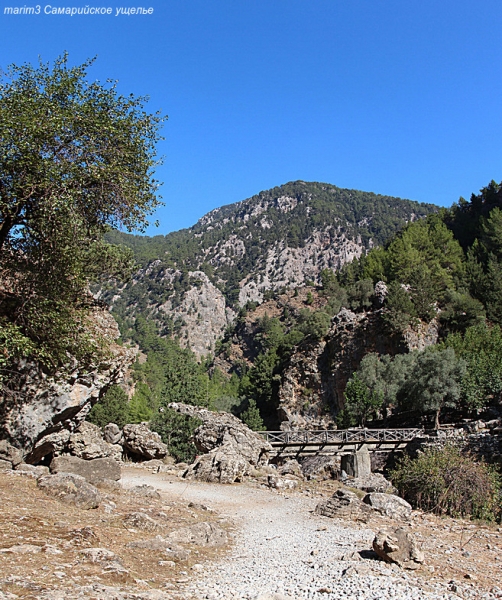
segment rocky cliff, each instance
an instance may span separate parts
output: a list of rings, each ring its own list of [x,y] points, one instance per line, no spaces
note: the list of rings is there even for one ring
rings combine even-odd
[[[110,241],[124,243],[134,249],[136,258],[142,265],[131,282],[121,288],[111,285],[98,291],[120,317],[132,323],[138,311],[154,319],[164,335],[176,335],[200,357],[214,350],[215,342],[232,322],[237,309],[249,302],[262,302],[267,292],[302,286],[310,281],[318,282],[322,269],[337,270],[375,245],[381,244],[408,221],[423,217],[435,210],[434,206],[375,194],[338,188],[332,185],[297,181],[263,192],[247,200],[213,210],[191,228],[162,237],[149,238],[112,233]]]
[[[297,429],[326,429],[335,427],[334,416],[343,407],[345,386],[365,355],[371,352],[393,355],[418,349],[422,349],[437,342],[438,336],[437,324],[433,321],[429,324],[418,324],[413,329],[409,328],[401,335],[390,335],[381,318],[381,310],[356,313],[344,308],[332,320],[332,324],[327,336],[317,344],[300,347],[291,357],[289,363],[283,373],[279,394],[279,416],[282,430]]]
[[[30,452],[38,440],[50,434],[56,434],[64,430],[73,431],[84,419],[92,407],[109,386],[121,380],[126,370],[136,357],[137,349],[119,345],[115,341],[119,336],[117,323],[107,309],[96,306],[90,316],[90,326],[94,335],[102,337],[107,346],[107,350],[99,362],[84,372],[75,359],[70,356],[65,375],[57,374],[53,376],[47,374],[40,364],[24,360],[19,362],[17,369],[18,376],[5,393],[0,404],[0,437],[7,440],[26,454]]]

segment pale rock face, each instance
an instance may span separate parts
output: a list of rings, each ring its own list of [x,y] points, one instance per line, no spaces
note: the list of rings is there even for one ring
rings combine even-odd
[[[225,299],[221,291],[213,285],[205,273],[201,271],[193,271],[188,274],[194,285],[185,294],[179,306],[173,309],[170,300],[159,308],[174,317],[178,317],[184,321],[181,331],[180,342],[182,346],[190,348],[199,358],[214,350],[216,340],[222,336],[225,330],[234,320],[235,314],[231,309],[227,308]]]
[[[243,306],[249,301],[261,302],[265,291],[272,289],[278,290],[284,286],[294,288],[304,284],[306,280],[319,281],[321,271],[328,268],[334,271],[338,270],[345,264],[360,256],[364,250],[360,239],[354,240],[347,239],[345,235],[339,232],[338,228],[330,227],[321,231],[317,231],[308,239],[303,247],[297,248],[288,247],[282,241],[275,244],[267,252],[264,269],[260,273],[258,277],[256,273],[250,275],[240,283],[239,305]]]
[[[90,317],[94,332],[104,337],[109,343],[110,354],[89,373],[82,373],[75,359],[69,359],[69,374],[63,378],[48,377],[37,363],[20,360],[18,367],[19,374],[17,389],[13,389],[11,395],[5,399],[0,431],[4,437],[26,454],[46,435],[56,435],[64,431],[73,431],[83,420],[100,396],[102,390],[122,379],[125,372],[136,356],[136,349],[118,345],[113,340],[119,337],[118,325],[108,310],[96,307]]]

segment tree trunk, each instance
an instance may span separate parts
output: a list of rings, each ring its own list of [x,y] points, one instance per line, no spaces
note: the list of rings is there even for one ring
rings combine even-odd
[[[433,427],[437,430],[440,429],[439,414],[440,416],[440,409],[438,409],[435,414],[435,427]]]

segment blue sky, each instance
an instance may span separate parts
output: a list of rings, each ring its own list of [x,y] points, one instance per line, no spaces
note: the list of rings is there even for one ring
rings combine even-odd
[[[148,230],[153,235],[190,226],[207,211],[292,180],[321,181],[336,185],[449,206],[461,196],[468,197],[492,180],[502,181],[502,47],[499,34],[502,23],[501,0],[423,0],[416,2],[397,0],[197,0],[95,1],[88,6],[112,7],[112,16],[72,16],[43,14],[49,3],[42,0],[40,15],[5,15],[4,7],[37,5],[0,0],[0,67],[4,69],[11,63],[50,61],[67,49],[74,64],[97,54],[97,60],[89,73],[91,79],[118,79],[120,93],[150,96],[149,108],[169,115],[159,152],[166,158],[156,177],[164,182],[162,194],[166,206],[155,215],[161,227]],[[153,7],[152,15],[114,16],[117,7]],[[86,7],[78,0],[51,0],[50,7]]]

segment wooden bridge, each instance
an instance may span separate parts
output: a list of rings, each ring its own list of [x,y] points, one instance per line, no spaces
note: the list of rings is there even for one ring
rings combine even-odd
[[[271,445],[273,449],[272,454],[278,456],[296,456],[318,454],[330,455],[351,453],[360,449],[365,445],[369,450],[382,452],[405,448],[409,442],[423,435],[423,429],[350,429],[348,430],[328,430],[310,431],[306,430],[288,431],[267,431],[259,432]]]

